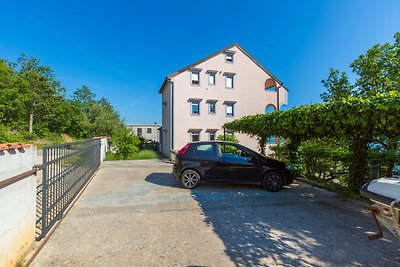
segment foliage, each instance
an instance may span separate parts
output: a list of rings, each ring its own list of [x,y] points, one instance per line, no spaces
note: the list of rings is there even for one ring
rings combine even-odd
[[[223,135],[219,135],[217,136],[217,140],[230,142],[237,143],[239,142],[237,138],[232,134],[226,134],[225,136]]]
[[[127,134],[123,121],[107,99],[103,97],[99,100],[95,99],[96,95],[85,85],[75,91],[69,100],[65,95],[65,90],[56,78],[55,73],[50,66],[45,66],[41,64],[39,59],[23,55],[13,64],[0,59],[0,142],[32,141],[34,139],[38,141],[38,145],[42,145],[62,141],[60,134],[64,133],[78,139],[89,138],[102,135],[114,137],[115,144],[120,146],[119,150],[122,157],[137,150],[137,143],[136,138]],[[124,144],[122,140],[126,140],[128,144]]]
[[[22,142],[26,140],[22,134],[18,132],[9,131],[11,130],[6,127],[1,125],[0,126],[0,143],[4,143],[19,142],[23,141]]]
[[[230,142],[237,143],[239,142],[237,138],[232,134],[225,134],[225,136],[223,135],[219,135],[217,136],[217,140]],[[237,151],[236,147],[229,145],[223,145],[221,148],[221,152],[224,153],[235,153],[236,149]]]
[[[339,76],[339,72],[338,70],[330,69],[330,73],[328,79],[326,80],[322,80],[322,83],[327,90],[328,91],[321,94],[321,98],[325,103],[343,98],[345,98],[351,95],[353,87],[350,83],[347,76],[345,72],[342,72]]]
[[[155,151],[151,150],[142,150],[141,152],[135,153],[131,155],[127,158],[124,160],[134,160],[153,159],[157,159],[157,155]],[[106,160],[110,161],[113,160],[119,160],[121,159],[117,154],[112,152],[108,152],[106,155],[105,161]]]
[[[159,146],[159,142],[152,140],[148,140],[144,138],[141,136],[139,136],[140,143],[139,148],[141,150],[149,150],[158,151]]]
[[[155,151],[151,150],[143,150],[138,153],[136,155],[135,153],[133,159],[157,159],[157,155]]]
[[[389,152],[380,155],[390,155],[389,151],[398,151],[400,132],[400,33],[396,33],[394,45],[387,44],[375,46],[351,64],[353,71],[357,76],[356,84],[350,85],[344,72],[339,77],[339,72],[332,70],[329,79],[323,82],[329,91],[322,96],[327,103],[299,107],[286,111],[277,111],[272,113],[247,116],[224,125],[225,129],[248,134],[261,140],[268,136],[274,136],[285,139],[286,143],[285,147],[282,151],[286,151],[286,157],[293,165],[305,168],[307,166],[301,166],[301,160],[306,161],[308,166],[312,166],[311,158],[319,156],[324,157],[330,154],[330,161],[337,160],[335,149],[320,148],[309,143],[305,146],[311,140],[328,138],[332,140],[336,140],[345,145],[348,152],[348,167],[349,173],[346,179],[346,185],[355,193],[370,176],[370,145],[378,141]],[[392,170],[397,158],[392,157],[385,162],[391,166],[386,166],[387,170]],[[320,165],[325,170],[308,170],[308,174],[323,173],[327,168],[321,161]]]
[[[138,147],[140,143],[140,139],[129,130],[125,128],[124,128],[119,131],[115,133],[115,135],[111,137],[110,144],[111,142],[112,146],[116,148],[116,158],[125,160],[130,158],[133,154],[139,152],[139,148]]]

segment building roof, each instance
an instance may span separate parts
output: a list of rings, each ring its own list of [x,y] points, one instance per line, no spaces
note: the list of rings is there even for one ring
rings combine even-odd
[[[248,57],[259,67],[270,76],[277,81],[279,85],[283,85],[283,82],[280,80],[267,69],[243,48],[237,43],[234,43],[229,46],[222,49],[202,59],[183,68],[175,72],[168,75],[167,76],[164,80],[159,90],[159,93],[161,93],[165,85],[169,80],[178,75],[198,65],[226,51],[229,52],[229,48],[230,49],[236,46],[240,51],[241,51]],[[286,86],[285,89],[287,90]]]
[[[141,126],[152,127],[159,127],[162,125],[160,124],[125,124],[126,126],[135,127]]]

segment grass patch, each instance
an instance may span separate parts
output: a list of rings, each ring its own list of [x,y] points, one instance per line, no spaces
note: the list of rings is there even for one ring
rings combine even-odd
[[[133,160],[152,159],[156,159],[158,158],[156,152],[152,150],[143,150],[141,151],[133,154],[126,159],[124,160]],[[122,160],[116,153],[108,152],[106,155],[105,160],[107,161],[118,160]]]

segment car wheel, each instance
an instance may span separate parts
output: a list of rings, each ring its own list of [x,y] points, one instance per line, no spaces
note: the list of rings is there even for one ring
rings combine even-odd
[[[185,170],[181,175],[180,179],[183,186],[184,187],[188,189],[192,189],[192,188],[196,187],[200,180],[200,176],[196,171],[192,170]]]
[[[263,187],[268,190],[274,192],[276,192],[282,189],[284,182],[282,175],[276,172],[271,172],[267,174],[266,174],[263,180]]]

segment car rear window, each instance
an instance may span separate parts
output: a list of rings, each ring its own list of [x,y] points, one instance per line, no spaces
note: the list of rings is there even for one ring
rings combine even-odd
[[[193,153],[201,155],[216,155],[215,146],[212,144],[199,144],[201,145],[197,145],[193,150]]]

